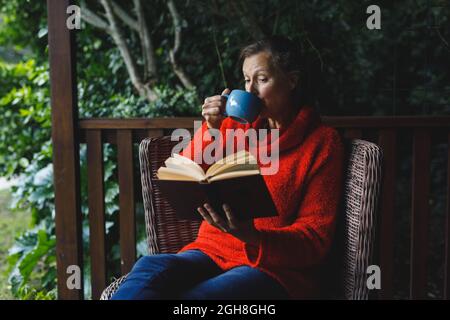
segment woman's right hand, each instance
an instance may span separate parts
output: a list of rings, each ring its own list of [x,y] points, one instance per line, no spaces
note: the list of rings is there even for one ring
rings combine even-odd
[[[206,98],[202,107],[202,115],[205,119],[207,123],[208,128],[219,129],[224,118],[224,114],[226,103],[226,98],[222,96],[222,95],[231,93],[230,89],[226,88],[221,95],[212,96]]]

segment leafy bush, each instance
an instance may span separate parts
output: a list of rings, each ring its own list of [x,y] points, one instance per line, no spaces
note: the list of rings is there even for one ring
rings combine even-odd
[[[122,59],[112,40],[101,31],[86,25],[77,33],[78,99],[80,117],[125,117],[199,116],[202,97],[221,92],[225,85],[231,88],[242,87],[242,75],[237,59],[239,48],[255,36],[245,24],[248,17],[251,25],[259,25],[266,35],[275,33],[288,35],[300,44],[305,54],[303,84],[309,100],[325,115],[449,114],[449,100],[449,73],[448,44],[450,19],[444,0],[436,0],[434,10],[428,10],[429,1],[419,0],[411,7],[406,0],[396,2],[395,7],[387,3],[382,5],[383,14],[382,31],[369,31],[364,28],[365,12],[368,2],[272,0],[266,2],[244,1],[238,3],[222,0],[210,2],[195,0],[177,2],[183,21],[184,35],[178,59],[197,86],[190,90],[182,89],[168,62],[168,52],[173,44],[173,26],[164,1],[156,1],[147,7],[146,15],[151,26],[161,80],[155,89],[160,96],[158,101],[148,103],[134,92]],[[14,207],[26,208],[31,212],[33,226],[19,237],[9,252],[10,280],[16,297],[24,299],[51,299],[56,297],[54,205],[48,61],[46,1],[18,0],[0,0],[0,130],[0,176],[21,177],[14,189]],[[104,149],[106,223],[109,277],[119,273],[118,218],[117,149],[105,144]],[[89,297],[89,237],[86,180],[86,149],[82,145],[80,152],[83,228],[84,266],[86,297]],[[141,48],[134,35],[126,38],[134,56],[139,57]],[[138,252],[143,255],[145,248],[143,224],[138,225]],[[403,191],[410,186],[409,181],[399,180],[398,190]],[[143,219],[142,203],[137,202],[137,219]],[[115,0],[124,8],[130,8],[130,0]],[[403,198],[399,209],[406,217],[408,210]],[[430,20],[440,23],[440,27],[426,28]],[[442,212],[443,199],[436,199],[436,207]],[[436,178],[436,183],[442,187],[443,182]],[[432,177],[443,176],[440,171]],[[123,25],[127,36],[130,31]],[[4,48],[12,48],[8,54]]]
[[[54,290],[56,281],[55,240],[53,218],[54,214],[51,136],[50,129],[51,122],[50,115],[48,76],[48,69],[47,65],[37,66],[34,59],[16,64],[6,64],[0,61],[0,97],[0,111],[4,115],[0,120],[0,174],[7,177],[20,176],[18,182],[13,188],[13,208],[27,208],[31,212],[33,228],[21,235],[9,252],[10,275],[9,280],[12,286],[12,291],[15,296],[25,299],[39,298],[40,299],[53,298],[55,294]]]
[[[42,151],[44,155],[49,150],[42,150],[44,142],[49,141],[50,137],[51,118],[49,105],[48,66],[36,66],[34,59],[29,61],[12,65],[0,61],[0,111],[2,115],[0,119],[0,171],[3,175],[8,177],[22,172],[29,164],[34,155]]]
[[[0,165],[0,175],[8,177],[19,176],[18,182],[13,188],[13,200],[12,207],[31,210],[33,228],[20,236],[9,252],[10,280],[14,296],[23,299],[55,299],[56,277],[55,234],[54,220],[55,212],[54,202],[50,104],[49,100],[48,65],[37,67],[34,59],[23,63],[13,64],[0,63],[0,81],[2,81],[2,98],[0,102],[0,110],[5,116],[1,118]],[[126,117],[198,115],[198,103],[195,90],[173,89],[162,86],[158,87],[162,100],[150,104],[131,93],[127,96],[115,94],[103,104],[95,104],[100,95],[85,95],[89,91],[95,90],[103,83],[90,84],[86,81],[79,81],[81,116]],[[117,180],[116,149],[108,145],[104,145],[104,179],[107,247],[110,275],[115,277],[118,273],[120,247],[117,245],[118,235],[118,185]],[[89,233],[87,199],[87,170],[86,147],[80,146],[80,161],[83,228],[85,291],[86,297],[90,297]],[[145,229],[138,224],[138,255],[145,255]],[[137,203],[137,219],[143,221],[143,212],[142,203]],[[168,109],[168,105],[175,106]]]

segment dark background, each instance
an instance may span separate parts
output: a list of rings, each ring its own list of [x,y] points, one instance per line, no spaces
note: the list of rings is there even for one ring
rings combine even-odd
[[[450,108],[450,2],[445,0],[353,1],[334,0],[288,1],[182,0],[174,2],[179,13],[181,38],[177,61],[191,81],[193,86],[185,86],[177,76],[170,61],[170,53],[174,45],[175,23],[165,0],[143,1],[143,11],[153,45],[157,74],[151,78],[146,78],[139,34],[120,19],[118,24],[138,71],[144,82],[148,81],[159,98],[151,101],[139,95],[132,83],[120,51],[112,37],[102,29],[82,21],[80,30],[76,31],[78,76],[78,94],[80,117],[131,117],[200,116],[201,103],[206,96],[218,94],[226,87],[243,88],[243,81],[238,56],[241,47],[264,36],[275,34],[288,36],[302,47],[304,69],[302,74],[304,102],[316,106],[322,115],[347,116],[449,115]],[[48,76],[47,19],[46,1],[16,0],[0,0],[0,140],[0,176],[21,178],[14,188],[14,207],[30,210],[32,224],[27,231],[19,235],[8,259],[12,292],[19,298],[54,297],[55,275],[51,128],[50,123],[50,98]],[[411,190],[411,135],[399,135],[395,256],[397,274],[395,281],[396,298],[408,297]],[[429,298],[442,297],[444,233],[447,144],[438,143],[432,145],[430,251],[429,282]],[[117,154],[114,147],[107,145],[105,149],[105,185],[110,277],[119,275],[118,218]],[[81,155],[85,249],[87,284],[89,280],[89,265],[85,150],[82,146]],[[381,30],[367,30],[367,7],[373,3],[381,7]],[[138,253],[145,254],[142,201],[137,199],[138,231],[139,236]],[[74,2],[106,21],[105,11],[98,0]],[[117,4],[132,17],[136,16],[131,0],[115,0]],[[86,292],[89,297],[89,285],[85,285]]]

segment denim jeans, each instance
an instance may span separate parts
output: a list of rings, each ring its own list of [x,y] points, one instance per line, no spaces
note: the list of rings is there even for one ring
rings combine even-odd
[[[175,299],[198,300],[217,299],[215,300],[231,299],[288,299],[285,289],[274,279],[260,270],[247,266],[240,266],[224,272],[205,254],[197,250],[190,250],[177,254],[160,254],[141,257],[136,263],[125,281],[121,284],[116,293],[112,296],[112,300],[125,300]]]

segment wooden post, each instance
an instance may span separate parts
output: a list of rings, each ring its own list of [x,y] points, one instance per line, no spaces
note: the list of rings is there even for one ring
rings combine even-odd
[[[52,120],[52,131],[54,178],[55,207],[56,213],[55,221],[56,231],[57,278],[58,299],[83,299],[83,276],[81,222],[79,170],[79,152],[76,80],[75,59],[75,44],[74,31],[69,30],[66,25],[66,20],[68,16],[66,12],[67,8],[71,4],[71,0],[47,0],[48,12],[48,34],[50,69]],[[80,287],[76,287],[77,281],[70,282],[69,276],[79,276]],[[75,273],[67,273],[69,266],[75,266]],[[71,288],[67,285],[72,284],[76,286]]]
[[[445,265],[444,274],[444,300],[450,300],[450,133],[448,133],[447,142],[447,210],[446,214],[445,235],[445,241],[444,239],[445,247],[445,262],[444,267]]]
[[[430,166],[431,138],[428,130],[421,128],[416,128],[413,132],[413,155],[412,188],[412,207],[411,230],[411,240],[410,289],[410,297],[412,300],[419,299],[427,299],[427,274],[428,252],[428,228],[430,211],[429,204],[430,174]]]
[[[87,145],[88,196],[89,216],[90,257],[91,261],[91,277],[92,299],[98,300],[107,284],[106,267],[106,250],[105,227],[104,178],[102,134],[100,130],[89,130],[86,135]]]
[[[383,181],[381,199],[380,197],[381,214],[379,228],[379,263],[382,271],[381,284],[381,289],[377,297],[384,300],[389,299],[393,299],[394,249],[395,229],[395,188],[397,179],[396,174],[396,170],[397,154],[396,150],[397,146],[397,137],[395,129],[389,128],[380,130],[379,140],[379,144],[383,151]]]
[[[131,271],[136,259],[136,234],[135,211],[134,172],[133,167],[133,149],[132,130],[118,130],[117,134],[118,156],[118,171],[119,185],[120,229],[120,239],[121,267],[122,275],[124,275]]]

